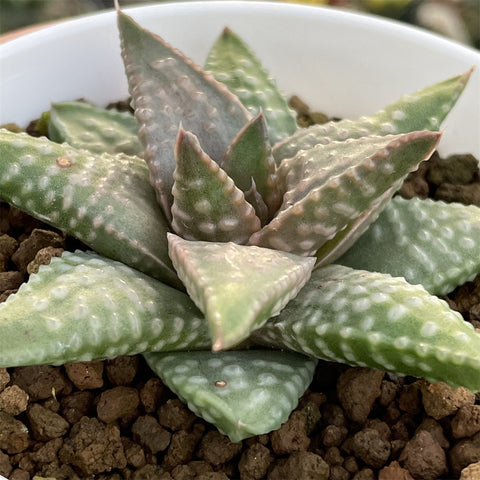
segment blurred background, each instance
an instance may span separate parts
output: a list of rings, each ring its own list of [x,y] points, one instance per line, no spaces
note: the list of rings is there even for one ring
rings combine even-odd
[[[480,49],[480,0],[305,0],[297,2],[319,5],[329,5],[352,10],[372,13],[410,23],[446,36],[460,42]],[[35,24],[52,22],[61,19],[107,9],[113,7],[113,0],[0,0],[0,35]],[[147,3],[154,3],[143,0],[121,0],[122,7]]]

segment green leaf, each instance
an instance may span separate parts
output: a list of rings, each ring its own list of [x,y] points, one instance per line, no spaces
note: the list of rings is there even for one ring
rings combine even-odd
[[[273,152],[278,164],[283,158],[293,157],[297,152],[311,148],[318,144],[327,144],[333,141],[342,141],[348,138],[359,138],[371,135],[382,135],[406,133],[421,130],[439,130],[441,124],[455,104],[469,80],[473,69],[465,73],[448,79],[403,97],[372,116],[363,116],[356,120],[347,119],[337,122],[330,122],[320,125],[315,125],[305,129],[300,129],[292,136],[275,145]]]
[[[205,315],[209,323],[213,345],[213,350],[228,349],[246,339],[252,330],[260,327],[272,316],[277,315],[308,281],[315,262],[315,258],[307,258],[267,249],[237,245],[232,243],[190,242],[169,233],[170,256],[177,271],[193,301]]]
[[[75,147],[88,150],[97,153],[108,153],[112,154],[123,153],[130,155],[143,156],[143,147],[137,137],[137,124],[133,116],[128,113],[123,113],[113,110],[109,110],[94,106],[84,102],[64,102],[62,103],[53,103],[50,111],[49,138],[58,143],[66,142]]]
[[[283,205],[273,220],[250,238],[249,244],[286,251],[302,255],[314,255],[324,244],[361,217],[363,222],[372,221],[372,215],[364,215],[373,207],[378,211],[384,205],[386,192],[392,195],[395,189],[399,188],[406,175],[431,155],[439,141],[441,134],[425,131],[411,133],[392,137],[389,143],[372,154],[368,149],[359,148],[359,157],[355,163],[347,158],[344,170],[330,175],[327,168],[325,174],[313,171],[311,178],[307,177],[289,192],[285,194]],[[324,146],[326,159],[332,151],[339,157],[344,149],[350,155],[352,145],[378,141],[375,136]],[[308,188],[302,189],[302,183],[306,183]]]
[[[220,36],[211,49],[205,65],[205,69],[212,72],[216,79],[226,85],[233,93],[237,95],[252,114],[256,115],[263,111],[267,121],[269,136],[274,144],[285,137],[293,134],[297,128],[295,113],[290,109],[286,100],[277,87],[275,82],[270,76],[252,50],[244,43],[242,39],[228,28],[225,28]]]
[[[474,278],[480,271],[480,208],[456,203],[447,204],[439,201],[414,199],[406,200],[400,197],[395,197],[381,214],[378,219],[344,256],[337,261],[342,264],[354,268],[381,272],[403,277],[410,283],[423,285],[426,290],[433,294],[440,295],[448,293],[458,286]]]
[[[277,184],[276,165],[271,152],[271,147],[268,139],[265,120],[261,113],[242,129],[229,147],[223,160],[221,166],[234,181],[236,186],[246,194],[254,185],[256,190],[268,208],[268,218],[272,218],[280,205],[281,199]],[[257,216],[260,216],[261,212],[257,212]]]
[[[139,124],[139,137],[145,147],[145,158],[150,169],[152,183],[167,218],[171,220],[170,207],[172,201],[171,192],[175,165],[174,154],[175,136],[181,122],[184,129],[190,131],[198,137],[207,154],[215,161],[220,163],[229,145],[237,133],[252,117],[237,98],[226,87],[209,76],[180,52],[172,47],[158,36],[142,28],[128,16],[118,10],[118,24],[121,38],[123,59],[135,110],[135,116]]]
[[[192,411],[214,425],[234,442],[256,435],[267,433],[280,427],[288,418],[290,413],[297,405],[299,399],[313,379],[316,361],[294,353],[265,350],[210,353],[212,352],[180,352],[168,354],[146,354],[145,357],[151,368],[161,377],[162,381],[184,401]]]
[[[202,149],[196,137],[191,133],[180,130],[177,139],[175,154],[177,165],[174,175],[175,182],[173,187],[172,226],[175,232],[187,239],[194,240],[246,243],[251,234],[260,228],[260,221],[256,214],[254,208],[245,199],[243,192],[237,188],[232,179]]]
[[[270,346],[289,349],[327,360],[391,371],[400,374],[424,378],[431,382],[443,381],[453,386],[463,386],[475,391],[480,391],[480,334],[456,312],[452,311],[445,302],[429,294],[423,287],[410,285],[403,279],[383,274],[351,269],[340,265],[330,265],[314,271],[310,281],[276,318],[254,333],[252,340]]]
[[[40,267],[39,273],[31,276],[29,282],[22,285],[17,293],[0,304],[0,365],[7,367],[36,364],[57,364],[141,353],[145,351],[165,351],[210,348],[208,328],[204,318],[187,295],[122,264],[91,253],[78,251],[74,253],[65,252],[61,258],[53,258],[50,265]]]
[[[33,216],[74,236],[102,255],[122,262],[172,285],[181,286],[169,259],[166,235],[168,227],[156,200],[154,192],[148,183],[148,170],[141,159],[124,155],[93,154],[87,151],[76,149],[66,144],[61,145],[43,138],[34,138],[24,134],[15,134],[0,129],[0,197]]]

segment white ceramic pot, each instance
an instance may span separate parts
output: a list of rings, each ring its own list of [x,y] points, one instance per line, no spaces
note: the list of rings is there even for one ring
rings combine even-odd
[[[199,63],[203,63],[210,46],[225,25],[230,26],[252,46],[286,94],[297,93],[313,107],[332,115],[354,118],[363,114],[370,114],[404,94],[465,71],[476,64],[476,70],[464,94],[444,125],[446,129],[441,148],[442,153],[471,152],[480,157],[480,52],[418,29],[369,15],[351,13],[331,8],[314,7],[295,4],[238,1],[226,2],[161,3],[124,10],[144,26],[161,35]],[[8,42],[0,46],[0,123],[14,121],[23,125],[49,107],[50,102],[83,97],[101,105],[127,97],[127,89],[120,54],[115,12],[111,11],[67,21]]]

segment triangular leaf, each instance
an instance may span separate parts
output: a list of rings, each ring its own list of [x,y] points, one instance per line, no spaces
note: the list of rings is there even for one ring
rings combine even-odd
[[[261,113],[244,127],[235,138],[226,153],[221,165],[222,167],[234,181],[237,187],[245,193],[251,189],[253,183],[256,189],[268,207],[268,215],[270,219],[278,208],[281,202],[281,197],[278,189],[276,171],[276,165],[272,155],[264,118]]]
[[[49,266],[41,266],[38,273],[31,276],[29,282],[22,285],[18,292],[0,304],[0,365],[8,367],[36,364],[57,364],[141,353],[145,351],[166,351],[203,348],[210,349],[208,328],[203,316],[185,294],[122,264],[91,253],[78,251],[74,253],[64,252],[62,258],[53,258]]]
[[[338,122],[330,122],[298,130],[294,135],[275,145],[273,152],[278,164],[283,158],[291,158],[301,150],[306,150],[318,144],[326,144],[332,141],[342,141],[348,138],[359,138],[371,135],[399,134],[421,130],[438,130],[443,121],[455,104],[469,80],[473,70],[472,69],[461,75],[453,77],[405,96],[373,115],[361,117],[356,120],[345,119]]]
[[[263,325],[270,317],[278,314],[281,310],[298,292],[308,280],[315,262],[315,258],[306,258],[262,248],[237,245],[232,243],[189,242],[169,233],[170,256],[179,275],[196,305],[204,312],[210,326],[214,350],[227,349],[247,338],[251,331]]]
[[[251,234],[260,228],[260,221],[256,214],[254,208],[245,199],[243,192],[237,188],[232,179],[202,149],[196,137],[191,133],[180,130],[175,149],[175,155],[177,166],[174,175],[175,182],[173,187],[172,226],[176,233],[187,239],[194,240],[246,243]]]
[[[151,179],[167,218],[170,219],[171,192],[175,163],[173,154],[175,141],[175,135],[181,122],[186,130],[193,132],[199,139],[204,149],[215,161],[220,162],[232,140],[241,128],[250,120],[251,116],[238,99],[225,86],[206,74],[190,60],[158,36],[142,28],[127,15],[118,10],[118,22],[122,44],[122,54],[135,110],[135,116],[140,126],[139,135],[145,147],[145,158],[151,171]]]
[[[211,49],[206,62],[205,69],[212,72],[216,79],[225,84],[233,93],[237,95],[245,106],[255,115],[263,111],[267,121],[269,136],[274,144],[289,135],[293,134],[297,129],[295,113],[290,109],[286,100],[277,87],[275,82],[263,67],[260,61],[240,37],[226,27]]]
[[[383,274],[351,269],[340,265],[331,265],[314,271],[310,280],[295,299],[288,304],[278,317],[253,334],[253,340],[265,345],[291,349],[309,355],[328,360],[391,371],[400,374],[422,377],[432,382],[443,381],[453,386],[463,386],[475,391],[480,391],[480,334],[456,312],[449,309],[447,303],[429,294],[423,287],[410,285],[403,279]]]
[[[49,138],[58,143],[66,142],[75,147],[85,149],[97,153],[108,153],[112,154],[121,153],[140,156],[143,154],[143,147],[138,139],[138,126],[132,114],[105,109],[82,102],[64,102],[62,103],[53,103],[50,112],[50,118],[48,134]]]
[[[405,277],[408,282],[414,284],[422,284],[426,290],[433,294],[440,295],[452,291],[455,287],[473,279],[480,271],[480,208],[456,203],[448,204],[428,199],[422,200],[417,198],[406,200],[400,197],[395,197],[372,226],[338,262],[350,267]]]
[[[306,195],[295,203],[285,202],[273,220],[250,238],[249,244],[287,251],[301,255],[314,255],[320,247],[342,230],[349,227],[352,222],[360,217],[373,206],[378,209],[385,204],[385,192],[394,193],[394,188],[399,188],[402,181],[409,172],[417,168],[420,162],[429,158],[438,143],[440,137],[439,133],[423,131],[393,137],[392,142],[372,155],[358,159],[357,163],[343,172],[329,177],[319,186],[308,191]],[[372,215],[363,216],[365,222],[372,220]],[[351,142],[365,142],[369,139],[358,139]],[[326,149],[332,148],[327,145]]]
[[[168,354],[146,354],[145,357],[150,366],[161,378],[164,383],[182,399],[186,402],[192,411],[214,425],[234,442],[256,435],[264,434],[279,428],[288,418],[292,410],[297,406],[299,398],[304,392],[312,380],[316,364],[315,360],[289,352],[283,352],[267,350],[242,351],[213,353],[209,352],[180,352]]]
[[[0,134],[0,197],[33,216],[74,236],[99,253],[124,263],[172,285],[181,286],[168,257],[166,235],[168,227],[161,210],[156,201],[155,193],[148,183],[148,170],[143,159],[124,155],[93,154],[87,151],[76,149],[66,144],[61,145],[43,138],[36,138],[23,134],[15,134],[2,130]]]

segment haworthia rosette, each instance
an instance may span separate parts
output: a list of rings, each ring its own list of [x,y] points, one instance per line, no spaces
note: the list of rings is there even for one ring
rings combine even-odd
[[[444,301],[428,293],[423,287],[411,285],[403,279],[383,274],[351,269],[340,265],[330,265],[314,271],[309,282],[278,316],[254,333],[254,339],[266,345],[289,349],[327,360],[391,371],[400,374],[421,377],[433,382],[445,382],[453,386],[464,386],[474,391],[480,391],[480,334],[456,312],[452,311]]]
[[[238,99],[225,86],[206,74],[189,59],[158,36],[147,31],[118,9],[118,23],[121,39],[123,59],[135,110],[135,116],[139,124],[139,136],[145,147],[144,157],[149,165],[151,180],[166,216],[170,219],[171,189],[173,185],[173,173],[175,166],[173,153],[176,133],[181,122],[184,129],[193,132],[199,139],[202,147],[213,160],[220,162],[232,140],[238,132],[252,117]]]
[[[218,164],[209,157],[202,149],[194,134],[181,130],[178,135],[175,150],[176,168],[173,175],[175,182],[173,186],[172,227],[176,233],[187,239],[209,241],[246,243],[251,234],[260,228],[261,223],[252,205],[247,202],[242,191],[237,188],[234,182]]]
[[[78,251],[74,253],[64,252],[62,258],[53,258],[49,266],[41,266],[38,273],[30,277],[29,281],[21,286],[17,294],[10,296],[6,302],[0,304],[0,365],[9,367],[36,364],[57,364],[141,353],[145,351],[163,351],[210,348],[208,328],[203,316],[187,295],[122,264],[91,253]]]
[[[468,206],[456,203],[447,204],[439,201],[414,199],[408,200],[396,196],[387,206],[376,221],[348,252],[337,261],[353,268],[381,272],[403,277],[411,284],[420,284],[432,294],[441,295],[452,291],[455,287],[473,279],[480,271],[480,207]]]
[[[286,100],[277,87],[275,82],[270,76],[252,50],[244,43],[242,39],[228,28],[225,28],[222,33],[212,47],[205,65],[205,69],[212,72],[216,79],[225,84],[233,93],[237,95],[244,105],[255,115],[263,111],[267,121],[269,136],[273,144],[294,133],[297,128],[295,113],[290,109]]]
[[[65,142],[77,148],[85,149],[97,153],[108,153],[112,154],[123,153],[130,155],[142,156],[143,148],[137,136],[138,126],[132,114],[105,109],[83,102],[64,102],[51,104],[50,119],[48,130],[49,138],[59,143]]]
[[[160,208],[156,202],[154,192],[148,183],[148,171],[142,159],[123,155],[93,154],[89,151],[76,149],[66,144],[61,145],[44,138],[36,138],[23,134],[16,134],[3,130],[0,133],[0,189],[2,198],[35,217],[74,236],[99,253],[129,265],[173,285],[180,285],[168,256],[166,235],[168,228]]]
[[[305,196],[292,204],[286,202],[271,222],[250,237],[249,244],[272,248],[307,256],[314,255],[320,247],[355,220],[360,217],[373,206],[381,207],[385,202],[384,193],[389,191],[393,194],[392,185],[401,182],[409,172],[417,168],[422,161],[428,159],[438,144],[441,134],[435,132],[423,131],[393,137],[392,141],[372,155],[368,155],[358,159],[357,163],[332,177],[328,176],[323,183],[308,190]],[[364,220],[368,221],[371,217],[365,215]],[[360,139],[356,142],[369,141]]]
[[[238,245],[232,243],[190,242],[169,233],[169,250],[173,263],[191,298],[205,315],[209,323],[214,351],[231,348],[247,338],[252,330],[259,328],[272,316],[277,315],[308,281],[315,262],[314,258],[307,258],[263,248]]]
[[[370,116],[363,116],[356,120],[345,119],[338,122],[332,122],[303,129],[299,129],[294,135],[276,144],[273,150],[275,158],[278,164],[283,158],[291,158],[301,150],[306,150],[318,144],[325,144],[335,141],[342,141],[348,138],[358,138],[371,135],[381,135],[405,133],[420,130],[432,130],[437,131],[448,113],[453,108],[466,85],[473,71],[473,68],[463,74],[451,78],[404,96],[384,109]]]
[[[290,352],[283,352],[267,350],[251,350],[213,353],[209,352],[180,352],[168,354],[146,354],[145,357],[150,366],[161,378],[164,383],[182,399],[186,402],[192,411],[214,425],[234,442],[256,435],[267,433],[280,427],[288,418],[292,410],[297,406],[299,398],[304,392],[312,380],[316,364],[315,360]]]

